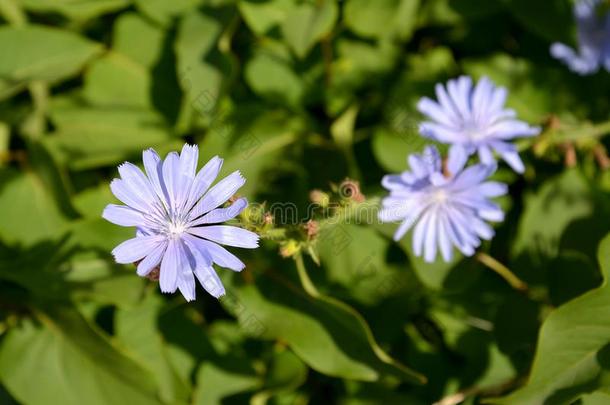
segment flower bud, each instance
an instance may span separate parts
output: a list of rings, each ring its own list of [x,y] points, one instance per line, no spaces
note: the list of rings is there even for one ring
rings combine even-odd
[[[289,241],[283,244],[280,248],[280,255],[284,258],[288,258],[293,256],[300,251],[300,245],[294,240],[289,240]]]
[[[320,190],[312,190],[309,195],[310,199],[313,203],[318,205],[323,208],[327,208],[329,206],[330,202],[330,198],[328,194]]]

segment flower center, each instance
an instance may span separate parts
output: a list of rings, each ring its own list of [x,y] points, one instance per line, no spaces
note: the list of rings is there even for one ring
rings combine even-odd
[[[443,189],[439,189],[435,191],[431,194],[431,198],[434,203],[441,204],[447,201],[449,196],[447,192]]]
[[[466,123],[463,127],[463,131],[467,138],[471,140],[472,141],[478,141],[484,138],[485,138],[486,134],[484,130],[475,122],[469,122],[471,123]]]
[[[167,228],[167,232],[169,237],[175,238],[180,236],[186,229],[186,224],[185,224],[181,222],[170,222]]]

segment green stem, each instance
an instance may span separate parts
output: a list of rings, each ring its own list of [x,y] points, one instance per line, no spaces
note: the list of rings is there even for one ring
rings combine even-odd
[[[480,262],[487,267],[495,272],[503,278],[515,289],[523,292],[528,290],[528,286],[525,282],[520,279],[507,267],[489,255],[480,251],[475,257]]]
[[[294,256],[296,266],[300,281],[303,287],[308,294],[314,297],[319,298],[320,294],[313,282],[310,278],[307,272],[304,262],[303,257],[301,252],[297,252]]]

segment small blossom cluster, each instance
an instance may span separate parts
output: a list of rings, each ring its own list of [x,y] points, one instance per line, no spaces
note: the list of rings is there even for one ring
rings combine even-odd
[[[418,104],[418,110],[429,119],[419,126],[420,134],[427,139],[450,145],[447,159],[443,160],[436,147],[428,145],[422,153],[408,156],[409,171],[385,176],[381,185],[389,191],[389,195],[383,199],[379,219],[384,222],[401,222],[393,237],[397,242],[413,227],[412,249],[416,256],[422,256],[426,262],[433,262],[439,252],[446,262],[452,261],[454,245],[463,255],[472,256],[483,240],[489,240],[494,236],[494,230],[486,221],[496,222],[504,220],[504,212],[490,199],[507,194],[507,185],[487,179],[496,171],[495,151],[515,172],[523,173],[525,167],[518,154],[516,146],[509,141],[519,137],[530,137],[538,134],[541,130],[517,119],[514,111],[504,107],[507,95],[506,89],[496,86],[488,79],[484,77],[475,85],[470,77],[464,76],[448,82],[446,86],[436,84],[436,101],[426,97],[422,98]],[[467,166],[468,157],[475,154],[480,158],[478,163]]]

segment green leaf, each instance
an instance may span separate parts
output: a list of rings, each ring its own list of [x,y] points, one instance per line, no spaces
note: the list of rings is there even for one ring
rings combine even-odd
[[[512,394],[493,402],[500,404],[513,404],[570,403],[583,394],[608,385],[607,375],[610,364],[607,350],[610,339],[610,323],[607,313],[610,303],[610,288],[607,283],[610,272],[610,236],[606,236],[599,246],[598,258],[604,278],[603,286],[578,297],[554,310],[545,320],[540,331],[536,355],[530,376],[526,385]]]
[[[151,77],[143,67],[122,54],[115,52],[109,52],[101,58],[95,61],[85,75],[85,85],[83,89],[83,94],[87,101],[96,106],[127,107],[147,108],[151,106],[150,94],[151,88]]]
[[[205,363],[200,368],[196,376],[197,388],[195,392],[193,404],[198,405],[219,405],[223,403],[222,399],[229,396],[246,391],[253,390],[261,385],[260,378],[254,374],[245,374],[225,369],[213,363]]]
[[[239,10],[244,20],[250,29],[254,31],[256,34],[261,35],[268,33],[271,29],[280,25],[285,20],[286,16],[295,5],[295,0],[272,0],[261,2],[257,0],[238,0],[238,6]]]
[[[581,405],[605,405],[610,403],[610,394],[605,392],[600,391],[585,395],[581,397]]]
[[[39,176],[32,171],[18,172],[11,169],[0,171],[0,224],[0,237],[5,243],[31,245],[46,239],[58,239],[66,230],[67,221],[54,200],[50,191]]]
[[[285,39],[295,53],[300,58],[304,58],[315,44],[331,32],[338,16],[338,8],[335,0],[323,0],[315,3],[309,2],[302,3],[297,6],[290,9],[282,26],[282,31]]]
[[[276,161],[298,138],[301,122],[288,116],[282,112],[269,112],[260,114],[252,119],[239,115],[239,109],[234,116],[229,109],[225,111],[221,107],[214,116],[212,128],[205,138],[201,148],[204,159],[209,159],[218,154],[225,159],[222,170],[221,175],[226,175],[239,169],[247,180],[246,184],[240,189],[240,194],[247,196],[253,196],[255,192],[260,191],[265,179],[265,170],[277,166]]]
[[[357,105],[353,105],[348,109],[332,123],[330,130],[336,144],[341,148],[348,150],[353,146],[354,129],[359,109]]]
[[[416,18],[420,0],[378,0],[374,1],[360,0],[348,0],[345,5],[344,14],[344,21],[347,27],[357,34],[363,37],[379,39],[386,38],[392,39],[395,37],[401,40],[407,40],[411,35],[415,27]]]
[[[376,343],[370,329],[363,318],[354,309],[333,299],[321,296],[313,297],[308,294],[299,286],[280,274],[258,276],[255,284],[237,286],[232,283],[230,290],[235,291],[236,298],[229,297],[220,301],[231,311],[241,307],[247,310],[236,311],[241,324],[253,331],[256,337],[264,339],[280,339],[286,342],[297,355],[311,367],[319,372],[332,376],[365,381],[377,381],[385,376],[392,376],[397,379],[414,383],[423,383],[423,377],[391,359]]]
[[[245,70],[245,79],[254,92],[274,102],[279,102],[290,106],[296,108],[300,106],[304,91],[304,84],[299,76],[295,73],[290,65],[286,62],[270,55],[261,52],[256,54],[246,65]]]
[[[152,69],[161,56],[163,45],[163,31],[135,13],[125,13],[118,18],[114,26],[113,39],[113,50],[91,64],[85,76],[85,84],[83,94],[89,103],[99,106],[119,106],[148,108],[152,106]]]
[[[170,25],[176,18],[193,10],[202,3],[202,0],[174,0],[170,1],[164,0],[134,0],[137,7],[149,18],[162,25]]]
[[[385,256],[389,246],[389,241],[372,228],[349,224],[341,224],[319,230],[318,245],[321,262],[326,270],[326,276],[330,282],[335,283],[345,288],[351,298],[368,305],[372,305],[389,296],[406,293],[404,287],[409,284],[408,279],[412,273],[406,272],[404,268],[393,268],[385,263]],[[337,295],[336,290],[333,295]]]
[[[176,41],[174,45],[177,59],[176,69],[178,73],[180,86],[184,93],[180,122],[189,122],[195,114],[208,115],[213,111],[220,94],[221,87],[223,83],[223,73],[215,64],[210,63],[210,55],[212,55],[222,30],[220,22],[204,14],[193,12],[179,22]]]
[[[0,26],[0,47],[8,57],[2,59],[0,63],[0,100],[24,88],[29,83],[36,80],[56,82],[74,75],[84,66],[86,62],[98,53],[101,49],[100,45],[68,31],[42,26],[29,25],[22,27]]]
[[[513,256],[526,255],[536,262],[557,256],[562,236],[567,227],[576,220],[587,217],[593,213],[593,204],[589,187],[586,181],[577,169],[566,171],[560,175],[545,182],[537,193],[525,196],[525,210],[520,219],[517,235],[512,252]]]
[[[97,405],[105,405],[110,403],[159,404],[153,377],[129,357],[112,346],[107,339],[96,331],[74,310],[46,307],[51,315],[39,314],[42,325],[36,325],[30,321],[24,321],[20,326],[10,330],[0,346],[0,377],[10,393],[20,401],[26,403],[59,405],[82,404],[85,399],[88,404]],[[32,381],[36,381],[36,389],[32,389]]]
[[[190,383],[181,378],[179,373],[174,369],[169,357],[168,346],[163,340],[157,329],[158,316],[163,307],[163,302],[157,294],[153,293],[149,295],[137,305],[117,311],[115,318],[116,337],[132,351],[141,364],[145,365],[149,371],[153,374],[160,389],[160,398],[167,403],[187,403],[190,395]]]
[[[56,12],[64,15],[71,19],[78,20],[86,20],[119,10],[130,5],[130,0],[107,0],[85,1],[63,0],[17,0],[27,10],[35,12]]]
[[[372,146],[373,152],[377,160],[382,167],[391,172],[398,173],[408,170],[407,159],[410,154],[421,152],[430,142],[411,129],[414,124],[413,118],[407,113],[399,113],[395,119],[404,123],[400,125],[405,125],[405,129],[404,133],[381,128],[375,130],[372,140]]]
[[[45,139],[46,144],[57,154],[59,159],[73,169],[77,170],[117,163],[134,154],[138,155],[146,148],[172,142],[172,135],[161,116],[153,111],[133,109],[106,109],[70,107],[53,109],[51,118],[57,128],[53,136]]]

